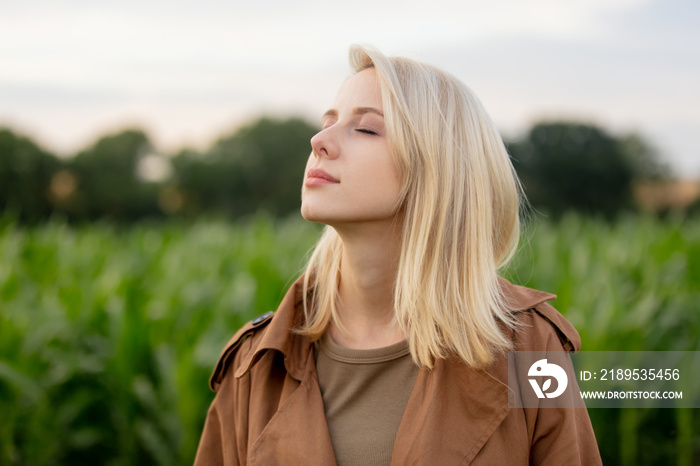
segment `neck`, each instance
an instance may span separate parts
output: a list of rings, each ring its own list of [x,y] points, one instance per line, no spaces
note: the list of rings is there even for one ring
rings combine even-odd
[[[393,220],[383,224],[374,224],[347,228],[336,228],[343,242],[339,290],[339,316],[346,333],[331,323],[330,332],[334,340],[342,346],[357,349],[368,349],[386,346],[402,341],[405,337],[398,327],[394,318],[394,283],[396,278],[400,251],[400,227]]]

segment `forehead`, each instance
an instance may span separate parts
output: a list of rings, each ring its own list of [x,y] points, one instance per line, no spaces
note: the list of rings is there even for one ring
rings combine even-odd
[[[360,107],[372,107],[381,111],[382,107],[381,88],[377,77],[376,72],[373,68],[368,68],[357,73],[346,80],[341,87],[335,99],[333,107],[339,110]]]

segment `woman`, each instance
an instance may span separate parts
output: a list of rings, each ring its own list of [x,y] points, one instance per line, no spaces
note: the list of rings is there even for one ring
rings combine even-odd
[[[303,276],[290,289],[276,313],[267,313],[243,327],[229,342],[212,377],[211,386],[218,393],[209,411],[195,464],[277,464],[442,464],[600,464],[597,444],[585,409],[509,408],[509,397],[520,398],[519,391],[508,389],[507,351],[579,350],[581,340],[573,327],[547,303],[554,295],[515,286],[498,277],[497,270],[509,260],[519,239],[519,185],[499,134],[474,95],[458,80],[432,67],[404,58],[389,58],[370,48],[352,47],[351,61],[356,73],[343,84],[331,109],[324,114],[321,131],[313,137],[302,190],[302,216],[327,225]]]

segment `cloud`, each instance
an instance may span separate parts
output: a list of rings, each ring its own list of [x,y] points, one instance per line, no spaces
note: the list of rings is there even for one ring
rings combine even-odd
[[[587,115],[618,126],[634,126],[668,135],[669,121],[681,121],[683,128],[695,127],[700,118],[695,87],[700,78],[699,61],[689,59],[700,54],[700,39],[696,24],[698,6],[690,0],[530,0],[504,0],[488,2],[437,0],[429,5],[415,0],[395,1],[360,0],[344,3],[313,0],[242,2],[204,0],[199,2],[126,0],[95,2],[67,0],[61,2],[28,0],[4,5],[0,25],[0,120],[21,121],[67,146],[71,133],[84,135],[124,119],[137,119],[154,128],[156,142],[175,146],[179,141],[202,140],[214,130],[263,111],[299,112],[316,118],[331,101],[341,81],[350,73],[346,54],[351,43],[371,43],[386,53],[410,56],[445,68],[475,89],[499,124],[507,128],[520,128],[539,115],[567,114]],[[68,126],[66,119],[50,122],[61,110],[75,113]]]

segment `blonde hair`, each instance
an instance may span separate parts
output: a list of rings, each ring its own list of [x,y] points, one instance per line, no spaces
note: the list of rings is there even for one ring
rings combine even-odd
[[[455,355],[471,367],[483,367],[492,361],[496,355],[511,348],[513,344],[504,333],[502,324],[514,329],[517,324],[511,314],[498,282],[497,270],[511,259],[519,238],[519,209],[522,190],[502,140],[491,119],[470,89],[454,77],[434,67],[402,57],[387,57],[372,48],[352,46],[349,59],[356,73],[373,67],[380,81],[387,136],[402,183],[400,205],[404,215],[399,263],[394,289],[395,318],[408,339],[412,357],[417,364],[431,368],[435,360]],[[342,242],[336,231],[327,225],[309,260],[303,284],[305,324],[299,331],[315,339],[324,333],[331,321],[340,324],[337,304]]]

